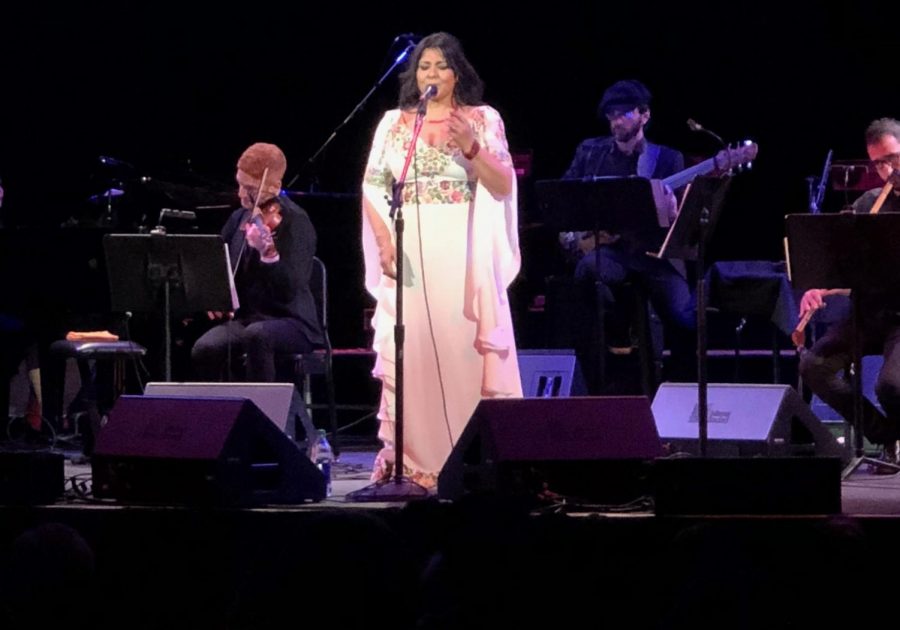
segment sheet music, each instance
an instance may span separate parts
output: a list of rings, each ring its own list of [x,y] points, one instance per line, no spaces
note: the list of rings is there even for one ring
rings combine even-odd
[[[240,308],[239,301],[234,281],[234,275],[231,264],[231,261],[228,243],[223,243],[224,248],[224,252],[228,275],[230,294],[231,295],[232,311],[235,312]]]
[[[662,180],[656,179],[649,179],[651,190],[656,208],[659,227],[664,228],[669,228],[674,221],[670,221],[666,205],[666,193]]]
[[[682,197],[679,210],[659,251],[656,256],[667,259],[696,260],[699,250],[699,238],[703,232],[707,240],[715,227],[724,202],[724,198],[731,183],[731,178],[696,178],[686,189]],[[702,219],[705,215],[706,226],[702,228]]]
[[[666,238],[660,246],[658,252],[647,252],[647,255],[656,258],[662,258],[669,246],[669,242],[672,238],[672,234],[675,230],[675,224],[678,223],[678,219],[681,215],[681,210],[684,206],[684,202],[691,190],[691,185],[690,183],[684,188],[684,193],[678,203],[678,210],[675,214],[675,218],[669,226],[669,230],[666,234]],[[659,227],[665,227],[663,224]]]
[[[682,214],[681,211],[691,189],[692,183],[688,183],[681,197],[677,213],[668,230],[665,238],[658,252],[646,252],[651,256],[659,258],[663,258],[669,246],[670,241]]]

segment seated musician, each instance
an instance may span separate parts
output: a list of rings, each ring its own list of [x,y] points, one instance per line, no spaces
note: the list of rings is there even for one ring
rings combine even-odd
[[[12,381],[23,363],[27,372],[28,390],[27,404],[23,412],[26,422],[25,431],[28,436],[30,431],[41,431],[42,415],[42,400],[41,375],[38,358],[38,347],[32,332],[27,330],[23,321],[17,317],[0,311],[0,410],[4,411],[0,417],[0,430],[7,432],[7,413],[10,409],[11,390]]]
[[[238,366],[243,361],[243,378],[251,382],[272,382],[276,380],[275,354],[305,353],[323,342],[323,333],[318,323],[316,308],[309,284],[316,243],[316,233],[306,212],[281,193],[282,179],[286,170],[286,159],[282,151],[273,144],[257,143],[250,146],[238,159],[236,177],[241,207],[232,213],[221,233],[229,248],[239,302],[239,309],[233,313],[208,313],[209,317],[220,322],[197,340],[192,349],[192,361],[198,376],[204,380],[232,380],[228,359]]]
[[[38,349],[34,333],[28,329],[20,316],[0,309],[0,410],[1,430],[6,431],[10,399],[10,381],[19,369],[20,363],[24,361],[28,376],[29,386],[29,396],[27,406],[24,413],[28,430],[41,431],[42,410],[41,379],[38,358]],[[0,179],[0,210],[3,206],[4,190]],[[0,228],[3,227],[2,214],[0,214]]]
[[[883,353],[884,363],[875,383],[875,392],[884,414],[880,413],[868,399],[863,399],[863,433],[869,441],[885,445],[885,459],[897,464],[897,441],[900,437],[900,298],[890,304],[881,296],[869,295],[862,291],[859,296],[862,318],[859,324],[863,354]],[[849,317],[833,325],[801,357],[799,369],[803,380],[815,394],[849,421],[853,421],[853,393],[851,382],[839,373],[850,374],[846,368],[851,364],[853,332]],[[900,121],[883,117],[871,123],[865,133],[866,149],[873,166],[886,183],[900,167]],[[802,321],[810,312],[820,309],[828,295],[850,293],[841,289],[809,289],[801,298],[799,315]],[[855,213],[869,213],[878,201],[883,188],[865,192],[852,206]],[[882,199],[878,212],[900,212],[900,196],[895,188]]]
[[[564,244],[568,243],[577,259],[575,281],[586,289],[596,286],[597,298],[603,304],[607,347],[616,352],[630,351],[632,345],[627,309],[616,304],[618,289],[627,280],[640,283],[649,295],[652,304],[670,334],[675,372],[672,377],[690,379],[694,353],[695,305],[683,268],[678,270],[670,261],[647,256],[646,252],[658,250],[667,231],[655,224],[640,234],[612,235],[601,232],[596,242],[594,233],[567,233],[563,235]],[[637,80],[624,80],[613,84],[604,93],[598,107],[598,117],[609,124],[612,136],[587,139],[580,144],[564,178],[569,179],[600,176],[639,176],[654,179],[662,179],[685,169],[681,152],[647,141],[644,132],[650,118],[650,91]],[[676,215],[676,198],[667,190],[663,202],[671,220]],[[660,347],[655,349],[661,357]]]

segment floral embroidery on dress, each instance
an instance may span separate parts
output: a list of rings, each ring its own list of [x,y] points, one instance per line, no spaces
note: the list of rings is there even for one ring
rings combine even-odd
[[[386,190],[390,190],[390,183],[394,180],[388,168],[382,168],[372,167],[367,169],[364,176],[364,183],[380,188],[384,188]]]
[[[453,161],[463,165],[464,160],[459,149],[450,147],[445,143],[435,146],[419,142],[402,195],[404,204],[415,203],[418,196],[418,203],[431,204],[469,203],[473,200],[476,182],[474,178],[470,180],[452,180],[441,177]],[[411,138],[411,131],[399,121],[390,130],[388,141],[397,153],[405,155],[409,149]],[[389,168],[385,165],[384,169],[375,167],[368,169],[365,175],[365,182],[384,189],[389,195],[394,178]],[[417,169],[419,177],[413,176]],[[467,174],[471,170],[466,168]]]
[[[419,203],[434,204],[470,203],[474,198],[476,180],[469,161],[465,159],[459,147],[451,146],[446,142],[433,146],[419,141],[403,193],[404,204],[414,202],[417,194]],[[511,166],[512,161],[505,144],[505,132],[501,118],[493,128],[488,128],[484,108],[474,107],[468,113],[476,138],[482,139],[483,150],[489,150],[501,162]],[[399,117],[390,128],[386,141],[395,154],[407,155],[412,137],[412,130]],[[381,166],[373,166],[367,169],[364,178],[365,183],[378,187],[390,195],[394,177],[388,165],[382,162]],[[469,180],[455,180],[441,177],[454,162],[465,170]],[[491,134],[491,139],[486,138],[487,134]],[[417,169],[418,177],[414,176]]]
[[[404,204],[415,203],[417,192],[419,203],[430,204],[441,204],[470,203],[474,197],[474,182],[447,180],[429,180],[414,182],[407,182],[404,188],[403,197]]]

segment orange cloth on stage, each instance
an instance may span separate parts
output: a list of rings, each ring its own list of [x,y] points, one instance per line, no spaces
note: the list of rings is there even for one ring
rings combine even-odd
[[[102,331],[89,331],[83,332],[71,331],[67,333],[66,340],[75,342],[84,341],[107,341],[112,342],[120,340],[118,336],[109,332],[109,331],[104,330]]]

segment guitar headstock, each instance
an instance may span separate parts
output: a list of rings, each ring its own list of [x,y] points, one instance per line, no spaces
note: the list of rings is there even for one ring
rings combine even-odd
[[[738,146],[732,147],[727,147],[719,152],[714,158],[717,173],[723,175],[737,168],[749,167],[752,161],[756,158],[758,151],[758,145],[748,140]]]

